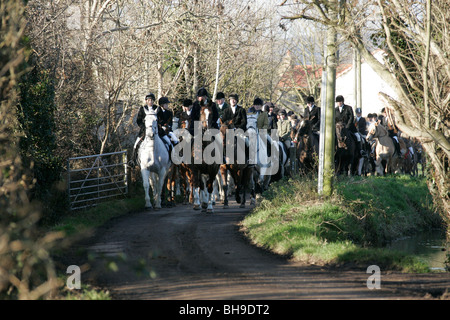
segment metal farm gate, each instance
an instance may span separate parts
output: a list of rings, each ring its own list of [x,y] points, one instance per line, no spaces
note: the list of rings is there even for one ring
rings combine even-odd
[[[127,151],[119,151],[121,152],[106,153],[104,154],[69,158],[67,163],[68,181],[68,193],[70,204],[70,209],[73,210],[85,208],[96,205],[97,203],[113,197],[124,196],[128,193],[127,172]]]

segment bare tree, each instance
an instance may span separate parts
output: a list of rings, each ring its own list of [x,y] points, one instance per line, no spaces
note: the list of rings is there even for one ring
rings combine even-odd
[[[339,18],[333,20],[329,15],[331,1],[305,1],[298,6],[295,15],[290,16],[291,19],[304,19],[335,27],[342,37],[358,49],[365,60],[395,91],[396,98],[380,92],[386,101],[386,106],[394,109],[396,122],[401,131],[410,136],[417,137],[423,144],[432,164],[433,172],[428,185],[437,203],[441,205],[448,221],[450,216],[449,171],[450,146],[449,135],[450,70],[449,45],[449,20],[448,1],[443,0],[414,2],[405,0],[383,1],[359,1],[355,0],[339,1],[337,9]],[[390,59],[382,62],[374,58],[370,52],[371,44],[366,42],[361,35],[365,33],[374,33],[382,30],[377,44],[384,45]]]

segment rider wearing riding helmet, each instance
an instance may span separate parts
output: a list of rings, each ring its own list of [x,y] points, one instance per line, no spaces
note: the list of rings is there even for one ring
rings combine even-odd
[[[357,130],[354,124],[354,115],[352,107],[344,103],[344,98],[342,95],[338,95],[335,100],[337,104],[335,111],[335,123],[342,122],[347,130],[349,130],[356,141],[356,145],[358,154],[360,154],[360,147],[361,139],[359,135],[357,134]]]
[[[304,118],[309,120],[311,125],[312,132],[316,133],[318,134],[320,130],[320,119],[321,109],[315,105],[315,101],[314,97],[310,96],[308,96],[306,100],[307,104],[307,107],[305,107],[304,112]]]
[[[209,97],[207,90],[204,88],[200,88],[197,93],[197,101],[193,102],[191,117],[191,125],[189,129],[191,135],[194,135],[194,131],[195,121],[199,121],[202,107],[207,107],[212,110],[212,114],[208,118],[208,128],[214,128],[218,129],[219,127],[218,123],[219,117],[219,113],[216,104]]]
[[[139,130],[138,136],[134,145],[132,157],[128,164],[130,167],[134,167],[136,164],[137,155],[140,144],[144,140],[145,136],[145,121],[146,113],[153,111],[156,113],[155,109],[156,110],[158,106],[154,104],[156,99],[154,93],[148,93],[145,97],[145,105],[140,107],[139,111],[137,116],[136,123],[140,129]]]
[[[381,113],[382,113],[381,124],[384,125],[387,130],[389,135],[393,140],[396,152],[398,157],[401,157],[401,153],[400,144],[398,138],[398,131],[399,131],[395,123],[392,118],[388,115],[388,110],[387,112],[386,108],[382,108]]]
[[[159,106],[159,110],[157,112],[158,133],[163,142],[168,146],[169,150],[169,159],[172,148],[172,142],[175,146],[179,142],[175,135],[172,131],[173,117],[173,112],[169,108],[169,104],[171,103],[167,97],[161,97],[158,102]]]

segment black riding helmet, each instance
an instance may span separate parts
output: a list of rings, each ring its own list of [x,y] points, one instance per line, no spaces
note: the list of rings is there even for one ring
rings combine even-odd
[[[154,101],[156,100],[155,95],[153,93],[149,93],[145,96],[145,100],[150,99],[152,99]]]

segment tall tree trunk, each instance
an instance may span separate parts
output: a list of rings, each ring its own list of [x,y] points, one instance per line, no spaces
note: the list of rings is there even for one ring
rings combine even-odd
[[[193,71],[192,82],[193,80],[192,90],[194,93],[195,94],[199,88],[198,81],[198,45],[194,43],[193,65]]]
[[[324,167],[323,190],[323,195],[327,197],[331,196],[333,189],[335,142],[335,102],[336,70],[336,66],[337,62],[336,57],[336,39],[337,33],[334,26],[328,26],[327,33],[327,50],[326,63],[327,77],[325,123],[325,132],[320,134],[325,134],[324,145]],[[337,1],[330,1],[330,7],[329,16],[332,21],[337,21]]]
[[[219,78],[220,66],[220,30],[219,21],[217,24],[217,47],[216,64],[216,68],[215,83],[214,90],[212,98],[215,99],[218,89]]]
[[[163,66],[162,59],[158,59],[157,66],[157,82],[158,86],[157,99],[161,98],[163,94]]]

